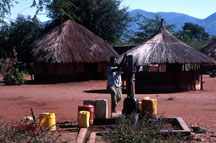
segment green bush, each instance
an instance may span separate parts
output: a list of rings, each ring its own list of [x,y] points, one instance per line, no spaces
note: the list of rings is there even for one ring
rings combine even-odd
[[[25,83],[26,80],[25,79],[22,72],[20,72],[18,67],[16,66],[12,66],[14,67],[9,67],[6,71],[6,73],[4,75],[4,80],[6,85],[19,85]]]
[[[171,134],[164,136],[166,135],[161,134],[160,131],[162,128],[164,124],[164,121],[157,120],[159,121],[155,122],[151,122],[150,124],[149,120],[145,119],[140,120],[136,125],[132,125],[130,119],[124,116],[118,120],[116,125],[114,125],[110,128],[108,132],[103,132],[103,136],[106,141],[114,143],[174,143],[172,142],[178,143],[187,142],[191,142],[190,139],[179,134],[174,135],[170,133]]]
[[[13,56],[9,57],[11,58],[4,59],[1,69],[1,71],[4,77],[3,80],[4,80],[6,85],[19,85],[25,83],[26,79],[25,81],[23,74],[20,69],[20,65],[17,59],[17,54],[15,46],[13,49]]]

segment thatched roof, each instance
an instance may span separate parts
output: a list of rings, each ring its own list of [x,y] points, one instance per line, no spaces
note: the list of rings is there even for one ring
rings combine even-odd
[[[208,45],[202,49],[201,48],[201,52],[215,59],[216,61],[216,40],[215,40]]]
[[[113,47],[117,53],[121,55],[122,54],[131,49],[135,47],[135,45],[124,45],[122,46],[115,46]]]
[[[68,20],[61,25],[53,29],[49,32],[37,40],[31,45],[32,49],[30,54],[34,62],[58,63],[85,62],[94,62],[109,61],[110,57],[113,56],[118,56],[118,55],[112,47],[106,42],[99,37],[94,34],[83,26],[79,25],[76,23],[70,20]]]
[[[158,31],[153,37],[146,41],[142,44],[128,51],[120,56],[118,60],[120,62],[125,54],[129,55],[133,55],[135,65],[156,64],[177,63],[195,63],[199,64],[204,63],[215,63],[215,61],[211,58],[207,56],[187,45],[179,40],[175,37],[165,28],[163,20],[162,20],[160,29]]]

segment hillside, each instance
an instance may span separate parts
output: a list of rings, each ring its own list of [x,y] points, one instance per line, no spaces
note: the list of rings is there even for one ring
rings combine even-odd
[[[181,30],[184,25],[184,23],[188,22],[192,23],[197,24],[200,26],[204,27],[206,31],[207,32],[211,35],[216,35],[216,13],[213,14],[204,19],[201,19],[190,16],[185,14],[172,12],[155,12],[157,13],[149,12],[139,9],[137,9],[129,12],[129,16],[134,18],[138,18],[137,15],[138,13],[146,17],[147,18],[154,18],[154,15],[159,15],[163,18],[164,18],[167,23],[167,24],[171,24],[175,25],[175,31]],[[136,23],[137,22],[131,22],[128,29],[131,30],[135,31],[139,28],[138,27]]]

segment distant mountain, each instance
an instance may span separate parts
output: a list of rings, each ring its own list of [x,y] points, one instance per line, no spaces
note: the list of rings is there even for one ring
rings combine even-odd
[[[200,25],[198,22],[197,24],[204,27],[207,32],[211,35],[216,35],[216,13],[213,14],[202,20],[201,21]]]
[[[129,12],[129,16],[134,18],[138,18],[137,15],[138,13],[146,17],[147,18],[154,18],[154,15],[159,15],[168,23],[166,24],[171,24],[175,25],[175,27],[174,31],[182,30],[182,28],[184,25],[184,23],[188,22],[192,23],[197,24],[200,26],[204,27],[206,31],[207,32],[211,35],[216,35],[216,13],[215,13],[204,19],[201,19],[190,16],[185,14],[172,12],[157,12],[155,13],[151,12],[147,12],[143,10],[139,9],[137,9]],[[137,31],[138,27],[139,26],[135,23],[137,22],[131,22],[129,25],[128,29],[130,30]]]
[[[49,20],[47,21],[41,22],[42,25],[45,26],[48,24],[51,24],[53,20]]]

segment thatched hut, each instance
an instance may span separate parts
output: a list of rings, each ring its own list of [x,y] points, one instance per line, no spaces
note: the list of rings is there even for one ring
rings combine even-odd
[[[212,42],[202,49],[201,48],[201,52],[209,56],[210,57],[214,58],[216,61],[216,40],[215,40]]]
[[[214,58],[216,61],[216,40],[213,41],[205,47],[202,49],[201,48],[201,52],[210,57]],[[204,66],[205,70],[209,71],[207,70],[213,70],[214,69],[215,70],[216,69],[216,65],[204,64],[203,68]]]
[[[165,91],[188,90],[194,90],[202,88],[202,77],[200,72],[201,64],[205,63],[209,63],[214,64],[215,62],[213,59],[203,54],[182,42],[175,37],[165,28],[163,20],[160,28],[158,31],[153,37],[146,41],[142,44],[126,52],[127,55],[133,55],[134,64],[137,68],[136,69],[136,75],[135,73],[136,80],[135,84],[136,92],[149,91]],[[122,54],[118,60],[121,61],[124,54]]]
[[[99,37],[94,34],[83,26],[79,25],[71,20],[68,20],[61,25],[56,27],[46,34],[37,40],[31,45],[32,49],[30,54],[34,63],[34,68],[33,68],[36,81],[37,80],[43,80],[47,79],[48,81],[55,80],[70,80],[68,81],[75,80],[104,79],[105,75],[106,64],[109,60],[111,56],[118,56],[114,49],[106,42]]]

